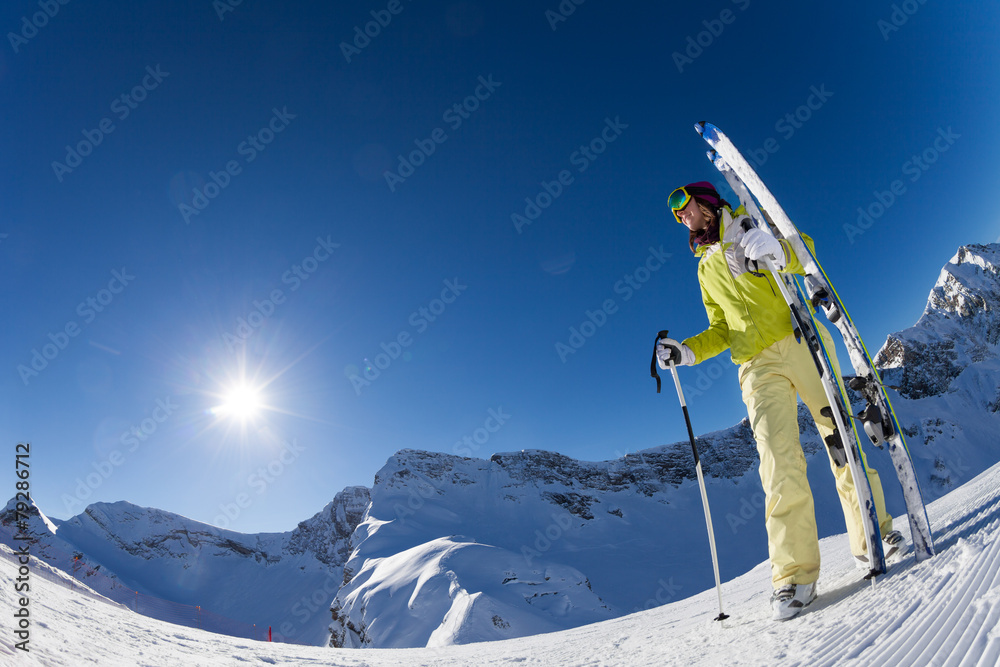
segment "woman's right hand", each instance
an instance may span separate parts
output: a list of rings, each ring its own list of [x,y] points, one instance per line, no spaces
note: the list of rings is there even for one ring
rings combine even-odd
[[[659,367],[664,370],[670,368],[668,362],[673,361],[675,366],[695,365],[695,354],[688,346],[671,338],[660,338],[656,346],[656,353]]]

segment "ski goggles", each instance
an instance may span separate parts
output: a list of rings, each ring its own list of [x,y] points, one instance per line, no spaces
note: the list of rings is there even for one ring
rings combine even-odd
[[[684,187],[679,187],[670,193],[667,204],[674,213],[682,209],[689,203],[692,198],[692,194]]]
[[[676,213],[689,204],[691,199],[698,195],[709,195],[716,198],[720,195],[713,189],[698,187],[680,187],[671,192],[668,198],[668,205],[678,222],[682,222]]]

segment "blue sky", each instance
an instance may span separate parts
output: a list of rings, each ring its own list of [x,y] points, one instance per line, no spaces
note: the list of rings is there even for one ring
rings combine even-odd
[[[914,324],[941,267],[962,244],[995,241],[1000,232],[990,201],[997,184],[1000,7],[988,2],[765,3],[755,0],[686,3],[384,1],[321,8],[314,3],[207,0],[103,6],[18,1],[0,10],[6,42],[0,51],[4,122],[0,126],[0,263],[4,284],[0,439],[8,447],[30,440],[32,496],[52,517],[69,518],[91,502],[125,500],[245,532],[288,530],[318,511],[345,485],[367,484],[393,451],[412,448],[488,457],[495,452],[539,447],[594,461],[687,438],[672,386],[658,396],[647,371],[653,337],[660,328],[687,337],[707,324],[685,235],[664,207],[675,186],[704,179],[722,185],[692,124],[709,119],[760,162],[760,173],[798,225],[816,240],[817,252],[874,354],[888,334]],[[732,363],[724,356],[683,372],[696,433],[727,427],[745,416]],[[246,422],[211,411],[241,377],[260,388],[266,408]],[[873,217],[852,231],[862,209]]]

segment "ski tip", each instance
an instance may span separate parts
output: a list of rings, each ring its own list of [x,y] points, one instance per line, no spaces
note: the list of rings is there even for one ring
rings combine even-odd
[[[701,121],[695,125],[697,132],[710,144],[714,146],[716,141],[718,141],[720,132],[716,126],[706,121]]]
[[[706,154],[711,163],[720,171],[725,171],[729,170],[728,165],[722,155],[721,155],[714,149],[710,149]]]

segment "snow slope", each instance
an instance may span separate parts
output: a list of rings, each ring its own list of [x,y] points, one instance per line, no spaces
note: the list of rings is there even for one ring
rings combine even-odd
[[[288,533],[247,535],[214,527],[171,513],[121,502],[91,504],[84,512],[56,526],[36,507],[31,511],[27,531],[15,530],[13,500],[0,514],[0,542],[15,547],[14,532],[28,533],[34,539],[33,552],[50,564],[98,588],[102,594],[113,595],[109,588],[123,589],[203,610],[249,625],[267,628],[300,642],[321,645],[328,642],[329,602],[343,582],[343,563],[348,559],[348,541],[370,499],[366,487],[351,487],[341,492],[319,513]],[[124,599],[119,589],[114,599]],[[104,577],[88,576],[96,571]]]
[[[1000,463],[930,505],[929,510],[939,554],[918,565],[909,556],[873,585],[862,580],[842,547],[845,535],[834,536],[820,542],[824,564],[819,597],[800,617],[784,623],[769,621],[767,563],[723,585],[724,604],[731,618],[721,623],[712,620],[718,611],[714,589],[654,609],[564,631],[516,639],[437,648],[350,650],[252,642],[162,623],[101,600],[96,593],[66,588],[61,573],[36,560],[32,560],[30,653],[15,652],[13,630],[8,619],[0,643],[0,663],[30,665],[222,665],[243,664],[300,665],[304,664],[385,667],[421,665],[510,665],[514,664],[618,666],[667,665],[997,665],[1000,655]],[[9,549],[0,546],[0,606],[9,611],[17,604],[12,583],[18,567]]]

